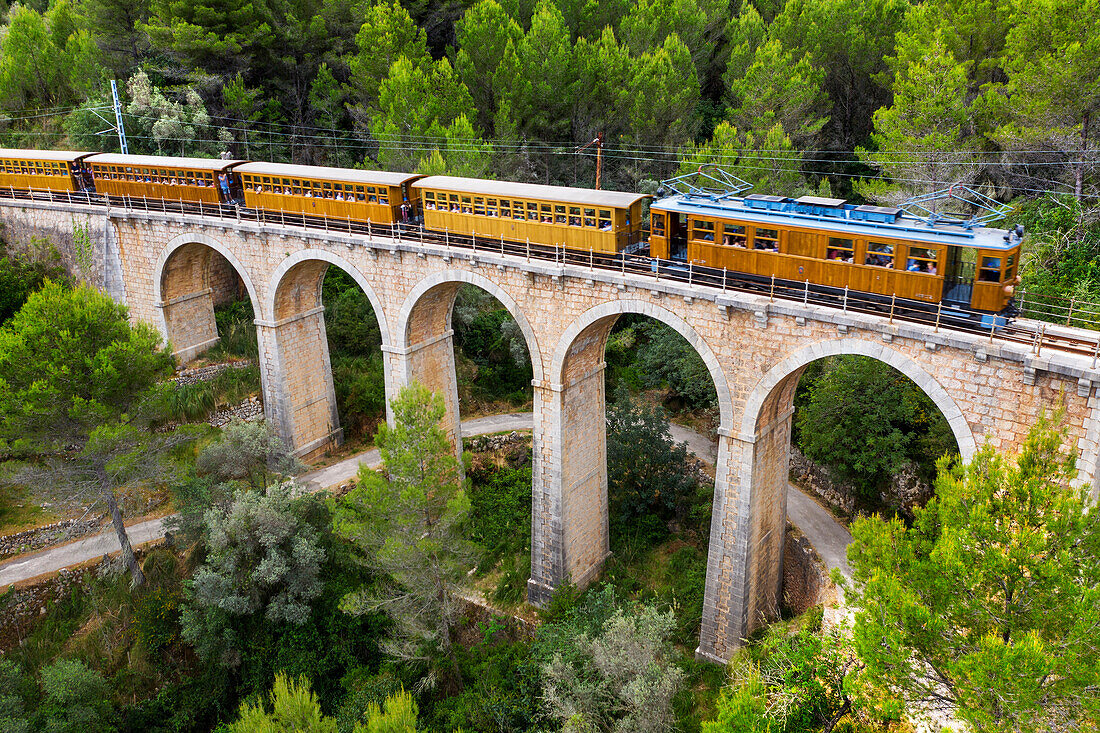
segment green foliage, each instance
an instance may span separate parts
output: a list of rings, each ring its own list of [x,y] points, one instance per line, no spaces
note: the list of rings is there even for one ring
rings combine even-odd
[[[485,550],[480,565],[486,569],[493,566],[504,557],[528,551],[530,540],[530,522],[532,482],[531,466],[516,468],[508,468],[492,472],[487,476],[472,474],[469,494],[471,507],[467,535]]]
[[[68,105],[80,100],[103,78],[103,71],[99,64],[99,51],[93,38],[68,0],[52,3],[45,15],[26,5],[16,4],[7,15],[4,41],[0,49],[0,99],[6,109],[24,110]]]
[[[969,62],[959,63],[947,47],[942,33],[928,40],[922,36],[918,38],[904,37],[903,42],[920,42],[919,54],[912,52],[913,59],[895,75],[893,86],[893,104],[874,112],[873,152],[860,149],[860,157],[884,172],[891,182],[879,180],[858,185],[857,189],[869,197],[895,205],[917,193],[927,192],[943,186],[943,182],[971,182],[978,173],[977,158],[971,153],[979,143],[972,136],[973,114],[967,95]],[[907,49],[899,48],[899,53],[906,53]]]
[[[359,588],[345,598],[344,608],[353,614],[380,609],[394,622],[394,637],[386,650],[403,659],[422,659],[435,652],[451,653],[453,629],[461,607],[458,591],[477,549],[464,538],[464,525],[470,510],[470,501],[463,486],[459,464],[439,422],[445,411],[442,399],[420,385],[404,388],[392,402],[393,426],[382,424],[376,438],[383,465],[383,475],[361,466],[358,486],[337,505],[334,520],[335,533],[356,544],[363,565],[381,574],[377,583]]]
[[[249,422],[234,420],[225,426],[218,440],[203,449],[196,462],[196,469],[200,475],[208,475],[220,483],[231,481],[245,482],[254,491],[265,492],[270,484],[278,479],[302,472],[306,467],[291,452],[266,421]]]
[[[457,295],[452,317],[452,324],[455,331],[455,344],[463,356],[473,362],[477,370],[469,387],[475,399],[490,400],[503,400],[518,404],[527,402],[533,372],[525,338],[511,314],[494,298],[478,287],[462,288]]]
[[[164,420],[180,422],[206,421],[219,407],[238,404],[247,397],[260,392],[260,377],[258,365],[250,364],[242,367],[232,366],[222,370],[212,378],[185,384],[174,382],[162,393],[161,416]]]
[[[399,2],[380,2],[366,9],[362,20],[362,24],[355,36],[356,54],[346,60],[351,72],[351,85],[360,105],[370,108],[379,102],[382,82],[391,71],[394,64],[401,59],[407,60],[413,68],[426,68],[432,63],[428,52],[424,30],[417,27],[408,13]]]
[[[244,298],[215,307],[215,321],[219,339],[218,343],[211,351],[207,352],[207,357],[213,359],[224,357],[240,357],[258,359],[258,344],[256,332],[254,310],[250,299]]]
[[[741,178],[750,183],[759,191],[777,195],[798,196],[809,190],[797,164],[798,152],[780,122],[775,122],[769,114],[757,122],[772,124],[742,132],[724,120],[715,129],[712,139],[701,144],[690,143],[681,150],[679,174],[693,173],[705,166],[716,166],[731,169]]]
[[[48,281],[0,331],[0,447],[10,450],[32,445],[47,446],[70,444],[104,421],[114,419],[136,407],[152,384],[170,369],[170,356],[159,350],[160,336],[147,324],[130,324],[125,307],[117,304],[106,295],[84,286],[73,289]]]
[[[942,459],[934,499],[917,512],[913,527],[871,516],[853,523],[849,559],[854,570],[855,588],[847,597],[856,610],[854,640],[869,682],[900,691],[914,704],[951,705],[957,716],[977,731],[1058,729],[1095,726],[1100,718],[1100,701],[1094,684],[1100,659],[1095,628],[1100,621],[1100,514],[1093,510],[1086,489],[1074,487],[1076,454],[1062,447],[1068,436],[1058,417],[1039,419],[1016,455],[1004,455],[985,444],[967,466]]]
[[[47,279],[53,280],[61,286],[65,286],[64,273],[60,268],[39,262],[30,262],[6,256],[0,259],[0,326],[4,325],[14,314],[20,310],[30,295],[41,287]]]
[[[408,733],[414,733],[417,729],[418,706],[409,693],[402,691],[387,698],[382,706],[373,703],[368,709],[367,714],[368,719],[366,725],[361,728],[357,726],[356,733]]]
[[[114,730],[115,712],[111,698],[109,685],[103,677],[80,661],[60,660],[41,670],[42,703],[37,713],[43,730],[49,733],[81,733],[92,730],[108,732]]]
[[[879,487],[907,461],[918,462],[930,479],[930,467],[940,456],[957,451],[952,432],[935,404],[909,379],[885,363],[868,357],[840,356],[826,362],[820,374],[807,385],[808,398],[799,404],[795,419],[800,446],[808,457],[829,467],[854,484],[864,498],[875,500]]]
[[[322,300],[325,305],[325,322],[340,422],[348,434],[355,435],[367,430],[373,430],[376,423],[383,418],[385,407],[385,391],[384,368],[381,353],[381,331],[369,299],[353,278],[342,270],[330,268],[326,273],[322,286]]]
[[[31,722],[25,714],[26,707],[24,698],[28,681],[15,664],[4,658],[0,663],[0,733],[29,733],[31,729]]]
[[[1096,0],[1037,0],[1037,2],[1013,2],[1010,28],[1005,43],[1003,63],[1009,81],[991,86],[985,98],[999,119],[1006,120],[992,135],[998,143],[1009,149],[1033,150],[1037,148],[1059,152],[1071,158],[1075,195],[1079,200],[1084,193],[1085,174],[1094,168],[1095,154],[1089,152],[1090,124],[1100,112],[1100,3]]]
[[[613,536],[637,535],[652,539],[663,537],[667,532],[667,522],[685,517],[697,482],[686,469],[688,462],[687,444],[675,444],[668,432],[668,423],[663,411],[633,398],[624,390],[620,390],[607,410],[607,445],[609,517]]]
[[[145,71],[140,69],[127,81],[126,90],[129,100],[126,107],[128,144],[134,145],[130,152],[163,155],[188,155],[198,157],[214,157],[226,149],[233,137],[230,132],[214,126],[200,94],[193,88],[186,88],[178,101],[171,99],[154,85]]]
[[[852,701],[845,687],[846,677],[854,664],[847,641],[836,632],[824,632],[804,626],[794,635],[781,628],[770,630],[759,643],[747,648],[741,657],[731,665],[729,686],[724,689],[718,701],[714,720],[703,722],[703,733],[811,733],[836,724],[851,711]]]
[[[544,680],[543,700],[549,717],[563,723],[567,730],[586,731],[605,730],[651,732],[672,730],[675,722],[671,702],[684,677],[683,672],[671,663],[668,639],[675,624],[673,615],[645,606],[629,609],[615,608],[607,613],[607,605],[615,605],[612,593],[594,601],[604,605],[604,613],[583,621],[575,614],[558,628],[549,632],[548,657],[542,668]]]
[[[261,701],[253,705],[242,703],[237,721],[228,726],[229,733],[291,733],[297,731],[308,731],[312,733],[337,733],[336,721],[323,715],[317,698],[311,690],[307,679],[289,680],[285,674],[278,673],[266,707]]]
[[[262,615],[267,622],[303,625],[310,616],[311,602],[321,594],[324,585],[320,575],[326,554],[317,532],[304,518],[313,497],[294,498],[295,487],[290,483],[272,485],[264,495],[254,491],[239,491],[227,509],[212,508],[204,515],[208,530],[206,563],[196,572],[190,588],[190,601],[183,613],[183,635],[204,657],[228,666],[239,666],[242,656],[242,645],[233,618]]]

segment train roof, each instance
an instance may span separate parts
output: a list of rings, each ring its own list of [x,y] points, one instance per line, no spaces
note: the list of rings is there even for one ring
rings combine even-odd
[[[416,181],[413,185],[418,188],[442,190],[480,195],[551,201],[615,208],[628,208],[638,201],[650,197],[644,194],[510,182],[446,176],[430,176]]]
[[[236,166],[233,172],[266,175],[277,175],[283,177],[292,177],[327,180],[389,186],[399,186],[411,180],[423,177],[419,174],[353,169],[261,162],[249,162]]]
[[[91,152],[83,151],[66,151],[44,150],[18,149],[0,149],[0,159],[37,160],[64,161],[71,162],[92,154]]]
[[[933,225],[898,208],[849,204],[842,200],[808,196],[797,199],[775,196],[755,195],[713,199],[702,196],[673,195],[656,201],[651,206],[652,210],[730,218],[751,223],[787,227],[810,227],[853,237],[886,236],[933,244],[944,244],[1000,250],[1013,249],[1018,243],[1018,239],[1005,240],[1007,230],[983,227],[968,229],[957,224],[941,223]]]
[[[134,155],[110,154],[94,154],[85,161],[92,164],[123,165],[148,167],[221,171],[243,162],[242,160],[234,160],[161,156]]]

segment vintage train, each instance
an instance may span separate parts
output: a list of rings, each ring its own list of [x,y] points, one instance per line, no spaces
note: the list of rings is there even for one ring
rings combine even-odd
[[[0,187],[23,190],[88,191],[117,196],[237,205],[257,210],[321,216],[390,225],[416,220],[429,230],[611,254],[633,251],[646,240],[642,206],[653,197],[641,194],[450,177],[231,160],[27,150],[0,150]],[[648,244],[651,257],[721,269],[750,278],[774,278],[946,306],[976,314],[1011,314],[1013,289],[1017,282],[1022,230],[1003,230],[980,226],[985,220],[951,217],[920,207],[915,211],[900,208],[851,205],[842,200],[809,196],[796,199],[745,193],[741,185],[715,191],[684,183],[685,177],[672,180],[669,193],[650,203]]]

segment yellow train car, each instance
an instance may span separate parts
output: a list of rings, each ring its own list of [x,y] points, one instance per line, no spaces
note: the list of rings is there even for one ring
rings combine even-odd
[[[28,190],[75,191],[83,190],[84,182],[81,176],[81,161],[93,153],[76,151],[53,151],[10,149],[0,149],[0,187]]]
[[[414,174],[257,162],[236,165],[233,172],[240,177],[246,207],[390,224],[409,219],[418,207],[418,191],[409,184],[422,176]]]
[[[199,202],[215,204],[230,202],[228,170],[244,161],[217,159],[185,158],[162,156],[112,154],[94,154],[84,160],[98,193],[137,198],[162,199],[170,201]]]
[[[898,208],[851,205],[842,200],[807,196],[796,200],[778,196],[714,197],[678,195],[656,201],[651,208],[650,254],[655,257],[684,261],[765,278],[772,277],[933,303],[941,303],[996,313],[1007,306],[1016,283],[1022,232],[980,227],[969,228],[948,222],[931,224]]]
[[[650,197],[642,194],[528,184],[444,176],[430,176],[416,181],[412,186],[420,191],[425,227],[434,230],[564,247],[578,250],[614,253],[642,240],[642,203]]]

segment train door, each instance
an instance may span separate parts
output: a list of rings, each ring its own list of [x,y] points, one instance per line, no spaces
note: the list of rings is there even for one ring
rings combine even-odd
[[[945,304],[957,306],[969,306],[972,298],[974,283],[976,261],[974,251],[970,248],[955,246],[948,247],[942,298]]]
[[[674,260],[683,261],[687,261],[687,240],[688,236],[687,215],[682,213],[676,213],[670,212],[669,217],[669,259]]]

